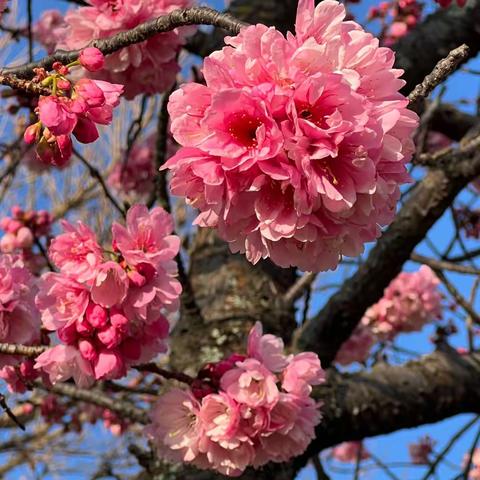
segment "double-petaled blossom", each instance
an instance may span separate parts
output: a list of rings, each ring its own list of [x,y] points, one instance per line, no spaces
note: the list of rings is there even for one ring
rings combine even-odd
[[[34,300],[37,288],[34,278],[19,256],[0,253],[0,343],[31,345],[40,341],[40,317],[35,305]],[[8,355],[0,354],[0,367],[12,366],[21,362],[22,358]]]
[[[147,434],[154,442],[161,457],[171,462],[187,462],[203,469],[212,469],[229,476],[239,476],[248,466],[259,467],[271,461],[282,462],[302,453],[315,436],[314,428],[320,421],[319,405],[310,397],[311,387],[324,381],[324,374],[317,356],[308,352],[297,355],[286,356],[283,351],[283,341],[273,335],[263,335],[261,324],[257,323],[249,333],[247,356],[235,354],[219,362],[207,364],[201,369],[189,390],[173,389],[161,396],[151,413],[152,424],[147,427]]]
[[[100,74],[95,72],[95,78],[101,78],[111,82],[125,85],[125,95],[128,100],[141,93],[153,94],[167,90],[174,82],[179,68],[177,56],[188,35],[193,32],[193,27],[183,27],[156,35],[143,42],[134,44],[108,56],[105,61],[105,68]],[[89,5],[69,11],[65,16],[65,27],[56,31],[58,42],[56,47],[70,50],[86,47],[93,38],[105,38],[120,32],[132,29],[138,25],[155,18],[167,14],[173,10],[192,6],[193,0],[115,0],[111,1],[99,0],[87,0]]]
[[[340,364],[345,365],[355,362],[363,362],[368,358],[372,346],[379,341],[392,341],[398,334],[406,332],[420,331],[426,324],[441,318],[442,314],[442,295],[439,289],[440,281],[430,267],[424,265],[417,272],[402,272],[389,284],[380,300],[368,309],[350,337],[344,342],[336,356],[335,361]]]
[[[112,228],[113,238],[111,250],[106,251],[99,245],[93,232],[85,225],[80,222],[75,226],[63,221],[64,232],[51,242],[49,256],[61,272],[44,274],[40,280],[40,290],[36,298],[36,304],[41,313],[43,326],[48,330],[56,332],[61,344],[48,350],[37,358],[36,368],[41,369],[48,374],[52,382],[63,381],[71,377],[78,383],[84,385],[92,383],[96,379],[124,377],[128,366],[151,360],[157,353],[163,353],[167,350],[166,341],[170,326],[165,314],[177,308],[181,287],[176,277],[176,265],[174,258],[178,252],[180,244],[179,238],[171,234],[174,225],[171,218],[162,208],[154,208],[150,213],[145,206],[135,205],[128,211],[126,228],[116,223]]]
[[[439,290],[440,281],[430,267],[424,265],[416,272],[402,272],[394,279],[384,291],[383,297],[376,304],[369,308],[362,319],[362,323],[369,326],[380,339],[391,339],[399,333],[417,331],[421,330],[425,324],[441,317],[441,306],[442,296]]]
[[[333,0],[322,1],[315,9],[313,0],[301,0],[298,9],[295,35],[284,36],[274,28],[258,25],[244,28],[237,37],[226,37],[227,46],[206,58],[203,71],[207,85],[192,83],[184,85],[171,96],[168,106],[173,137],[184,147],[163,166],[172,171],[171,187],[173,194],[186,197],[189,203],[201,211],[195,222],[202,227],[216,227],[221,237],[228,241],[233,252],[245,252],[248,260],[254,263],[267,257],[280,266],[316,271],[334,269],[342,255],[356,256],[362,252],[365,242],[372,241],[380,235],[380,226],[391,223],[399,195],[399,185],[410,180],[405,167],[413,151],[411,135],[417,124],[417,116],[407,109],[408,101],[398,90],[405,84],[399,78],[402,71],[393,68],[394,54],[354,22],[345,21],[345,7]]]

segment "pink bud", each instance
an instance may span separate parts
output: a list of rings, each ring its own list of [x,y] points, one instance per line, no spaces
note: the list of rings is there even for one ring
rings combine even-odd
[[[58,336],[62,342],[69,345],[73,344],[77,341],[78,335],[76,331],[76,326],[74,322],[73,324],[63,327],[58,330],[57,331]]]
[[[103,345],[110,349],[115,347],[121,343],[122,337],[121,332],[112,325],[97,333],[98,338]]]
[[[86,69],[91,72],[94,72],[102,69],[105,61],[103,53],[97,48],[93,47],[88,47],[83,50],[80,54],[79,59],[80,64]]]
[[[10,233],[15,234],[17,233],[19,229],[23,227],[23,223],[18,220],[11,220],[8,224],[6,231]]]
[[[31,230],[27,227],[23,227],[18,230],[16,240],[17,238],[17,244],[18,248],[29,248],[33,245],[34,241],[34,237]]]
[[[10,253],[14,251],[17,247],[17,240],[15,235],[10,233],[6,233],[0,240],[0,251],[4,253]]]
[[[89,335],[93,332],[93,328],[91,324],[87,321],[85,317],[81,320],[76,322],[76,329],[79,334],[88,336]]]
[[[113,313],[115,314],[111,314],[110,320],[112,325],[118,330],[124,333],[126,333],[127,330],[128,320],[123,314],[119,313]]]
[[[14,205],[11,209],[12,215],[17,218],[23,217],[24,213],[24,211],[20,206],[16,205]]]
[[[34,369],[34,361],[29,359],[21,363],[19,368],[20,370],[21,375],[27,380],[31,380],[35,379],[38,375],[39,371]]]
[[[82,357],[89,361],[96,361],[96,360],[98,356],[97,352],[93,344],[88,340],[84,339],[79,341],[78,346]]]
[[[94,303],[90,303],[86,310],[86,319],[93,327],[98,328],[103,328],[107,323],[108,319],[107,315],[107,311],[102,307]]]
[[[24,136],[24,140],[27,144],[31,144],[35,143],[39,134],[41,128],[40,123],[35,123],[37,124],[30,125],[25,131]]]
[[[67,91],[69,91],[71,88],[71,84],[68,80],[60,79],[57,82],[57,87],[62,90]]]

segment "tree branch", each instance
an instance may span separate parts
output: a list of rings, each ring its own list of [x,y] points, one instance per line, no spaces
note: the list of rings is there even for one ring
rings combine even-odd
[[[113,53],[130,45],[140,43],[155,35],[173,30],[178,27],[190,25],[211,25],[222,28],[236,35],[246,24],[228,15],[207,7],[194,7],[194,8],[174,10],[168,14],[144,23],[130,30],[119,33],[107,38],[93,40],[87,45],[96,47],[106,55]],[[37,62],[32,62],[16,67],[4,68],[0,74],[13,74],[22,78],[29,78],[33,72],[33,68],[41,67],[50,70],[54,62],[58,61],[64,64],[69,64],[78,58],[80,50],[67,51],[59,50]]]
[[[301,457],[294,460],[296,470],[300,469],[319,451],[344,441],[357,440],[438,421],[462,413],[480,413],[480,354],[460,355],[448,346],[445,351],[439,351],[401,366],[392,366],[382,363],[377,364],[370,372],[363,372],[356,374],[341,374],[330,370],[327,383],[317,388],[317,398],[323,402],[323,419],[316,430],[316,438]]]

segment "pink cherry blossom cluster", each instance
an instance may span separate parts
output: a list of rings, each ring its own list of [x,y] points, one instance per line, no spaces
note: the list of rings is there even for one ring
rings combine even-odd
[[[418,465],[428,465],[431,463],[430,456],[436,443],[429,435],[421,437],[417,443],[413,443],[409,445],[409,452],[412,463]]]
[[[103,54],[98,49],[91,47],[84,50],[80,53],[79,60],[67,66],[57,62],[53,65],[54,71],[49,74],[42,68],[36,69],[35,81],[52,88],[52,94],[48,96],[40,96],[35,112],[38,116],[38,122],[29,126],[25,131],[24,138],[27,144],[35,144],[38,159],[45,164],[61,167],[65,166],[71,157],[72,151],[71,135],[73,134],[80,143],[91,143],[97,140],[99,136],[96,124],[107,125],[111,123],[114,109],[119,103],[119,98],[123,91],[123,86],[104,81],[82,78],[76,82],[69,81],[66,76],[70,73],[70,69],[78,64],[90,71],[96,71],[103,68],[104,60]]]
[[[88,386],[96,379],[119,378],[125,375],[128,366],[148,361],[158,354],[166,351],[166,340],[169,330],[169,322],[164,314],[177,310],[181,286],[176,278],[177,268],[174,258],[179,251],[180,239],[171,233],[173,229],[173,221],[170,215],[160,207],[154,208],[150,213],[144,205],[134,205],[127,213],[126,227],[114,222],[112,228],[112,247],[107,251],[99,245],[94,233],[80,221],[76,226],[63,222],[64,233],[53,239],[49,249],[49,256],[60,271],[44,273],[40,279],[36,304],[41,313],[43,328],[57,333],[60,343],[37,357],[35,367],[48,373],[51,382],[64,381],[72,377],[79,386]]]
[[[416,272],[402,272],[394,279],[384,291],[383,296],[378,302],[368,309],[350,338],[343,344],[336,357],[336,361],[344,366],[355,361],[364,362],[369,354],[372,345],[379,341],[391,341],[398,333],[418,331],[422,329],[425,324],[440,318],[442,314],[442,295],[439,290],[439,280],[430,267],[424,265]]]
[[[40,253],[35,253],[32,248],[36,242],[42,237],[49,235],[52,221],[51,215],[46,210],[34,211],[33,210],[25,211],[16,205],[11,208],[12,216],[7,216],[0,219],[0,228],[6,232],[0,239],[0,251],[3,253],[16,253],[20,255],[28,268],[35,273],[40,272],[45,265],[45,260]]]
[[[380,20],[382,32],[381,37],[384,45],[391,45],[401,38],[408,34],[417,24],[421,19],[424,5],[416,0],[394,0],[389,2],[385,1],[380,3],[377,7],[371,7],[368,13],[368,20]]]
[[[177,56],[188,35],[192,34],[195,27],[182,27],[174,30],[156,35],[141,43],[135,44],[109,56],[106,61],[105,70],[95,76],[104,80],[125,85],[125,98],[130,99],[141,93],[152,94],[166,91],[174,82],[179,68]],[[57,47],[70,50],[82,48],[89,44],[92,39],[103,38],[131,29],[144,22],[166,14],[176,9],[191,7],[194,0],[87,0],[88,6],[69,11],[65,16],[65,25],[54,32],[58,40]]]
[[[234,354],[220,362],[208,364],[203,368],[189,390],[173,389],[161,396],[151,414],[152,423],[147,429],[147,433],[156,446],[160,457],[173,462],[187,462],[203,469],[212,469],[229,476],[239,476],[248,466],[259,467],[269,462],[283,462],[302,453],[315,436],[314,428],[320,421],[319,405],[311,398],[312,386],[324,382],[326,376],[315,353],[306,352],[296,355],[285,356],[283,341],[278,337],[271,335],[263,335],[261,323],[257,323],[249,333],[247,355]]]
[[[356,256],[362,252],[366,241],[372,241],[380,235],[380,226],[392,221],[399,196],[399,185],[410,180],[405,167],[413,150],[411,135],[417,124],[417,116],[407,109],[408,100],[397,91],[405,84],[399,77],[403,71],[393,69],[394,54],[355,23],[345,21],[345,7],[334,0],[325,0],[314,9],[314,0],[300,0],[298,9],[295,35],[284,36],[274,28],[258,25],[244,28],[237,37],[226,37],[227,46],[205,58],[204,71],[206,86],[190,82],[172,94],[168,105],[174,138],[184,147],[164,165],[172,171],[171,187],[173,194],[186,197],[189,203],[201,211],[194,223],[203,227],[216,227],[221,237],[228,241],[233,252],[246,252],[247,259],[253,263],[268,257],[281,267],[295,266],[308,271],[335,269],[342,255]]]
[[[26,266],[20,256],[0,253],[0,343],[34,345],[40,343],[40,318],[34,301],[37,290],[35,279]],[[31,364],[27,361],[21,363],[21,357],[10,355],[0,354],[0,378],[7,378],[18,377],[18,371],[27,378],[31,372]]]
[[[345,463],[355,463],[359,460],[365,460],[370,458],[370,454],[361,441],[351,441],[347,442],[343,442],[332,449],[331,454],[333,458],[340,462]]]

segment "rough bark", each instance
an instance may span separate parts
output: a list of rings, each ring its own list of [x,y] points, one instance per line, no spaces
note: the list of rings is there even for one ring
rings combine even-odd
[[[245,260],[244,256],[231,254],[226,243],[222,241],[210,230],[200,229],[196,236],[190,256],[190,269],[189,276],[196,302],[202,312],[201,316],[193,314],[189,311],[183,309],[178,323],[173,333],[172,344],[172,364],[177,368],[196,373],[198,367],[206,362],[222,359],[226,352],[244,351],[246,335],[254,322],[261,321],[266,331],[280,335],[288,342],[295,327],[293,308],[286,310],[282,301],[283,295],[295,280],[295,270],[286,270],[275,266],[270,262],[261,262],[254,267]]]

